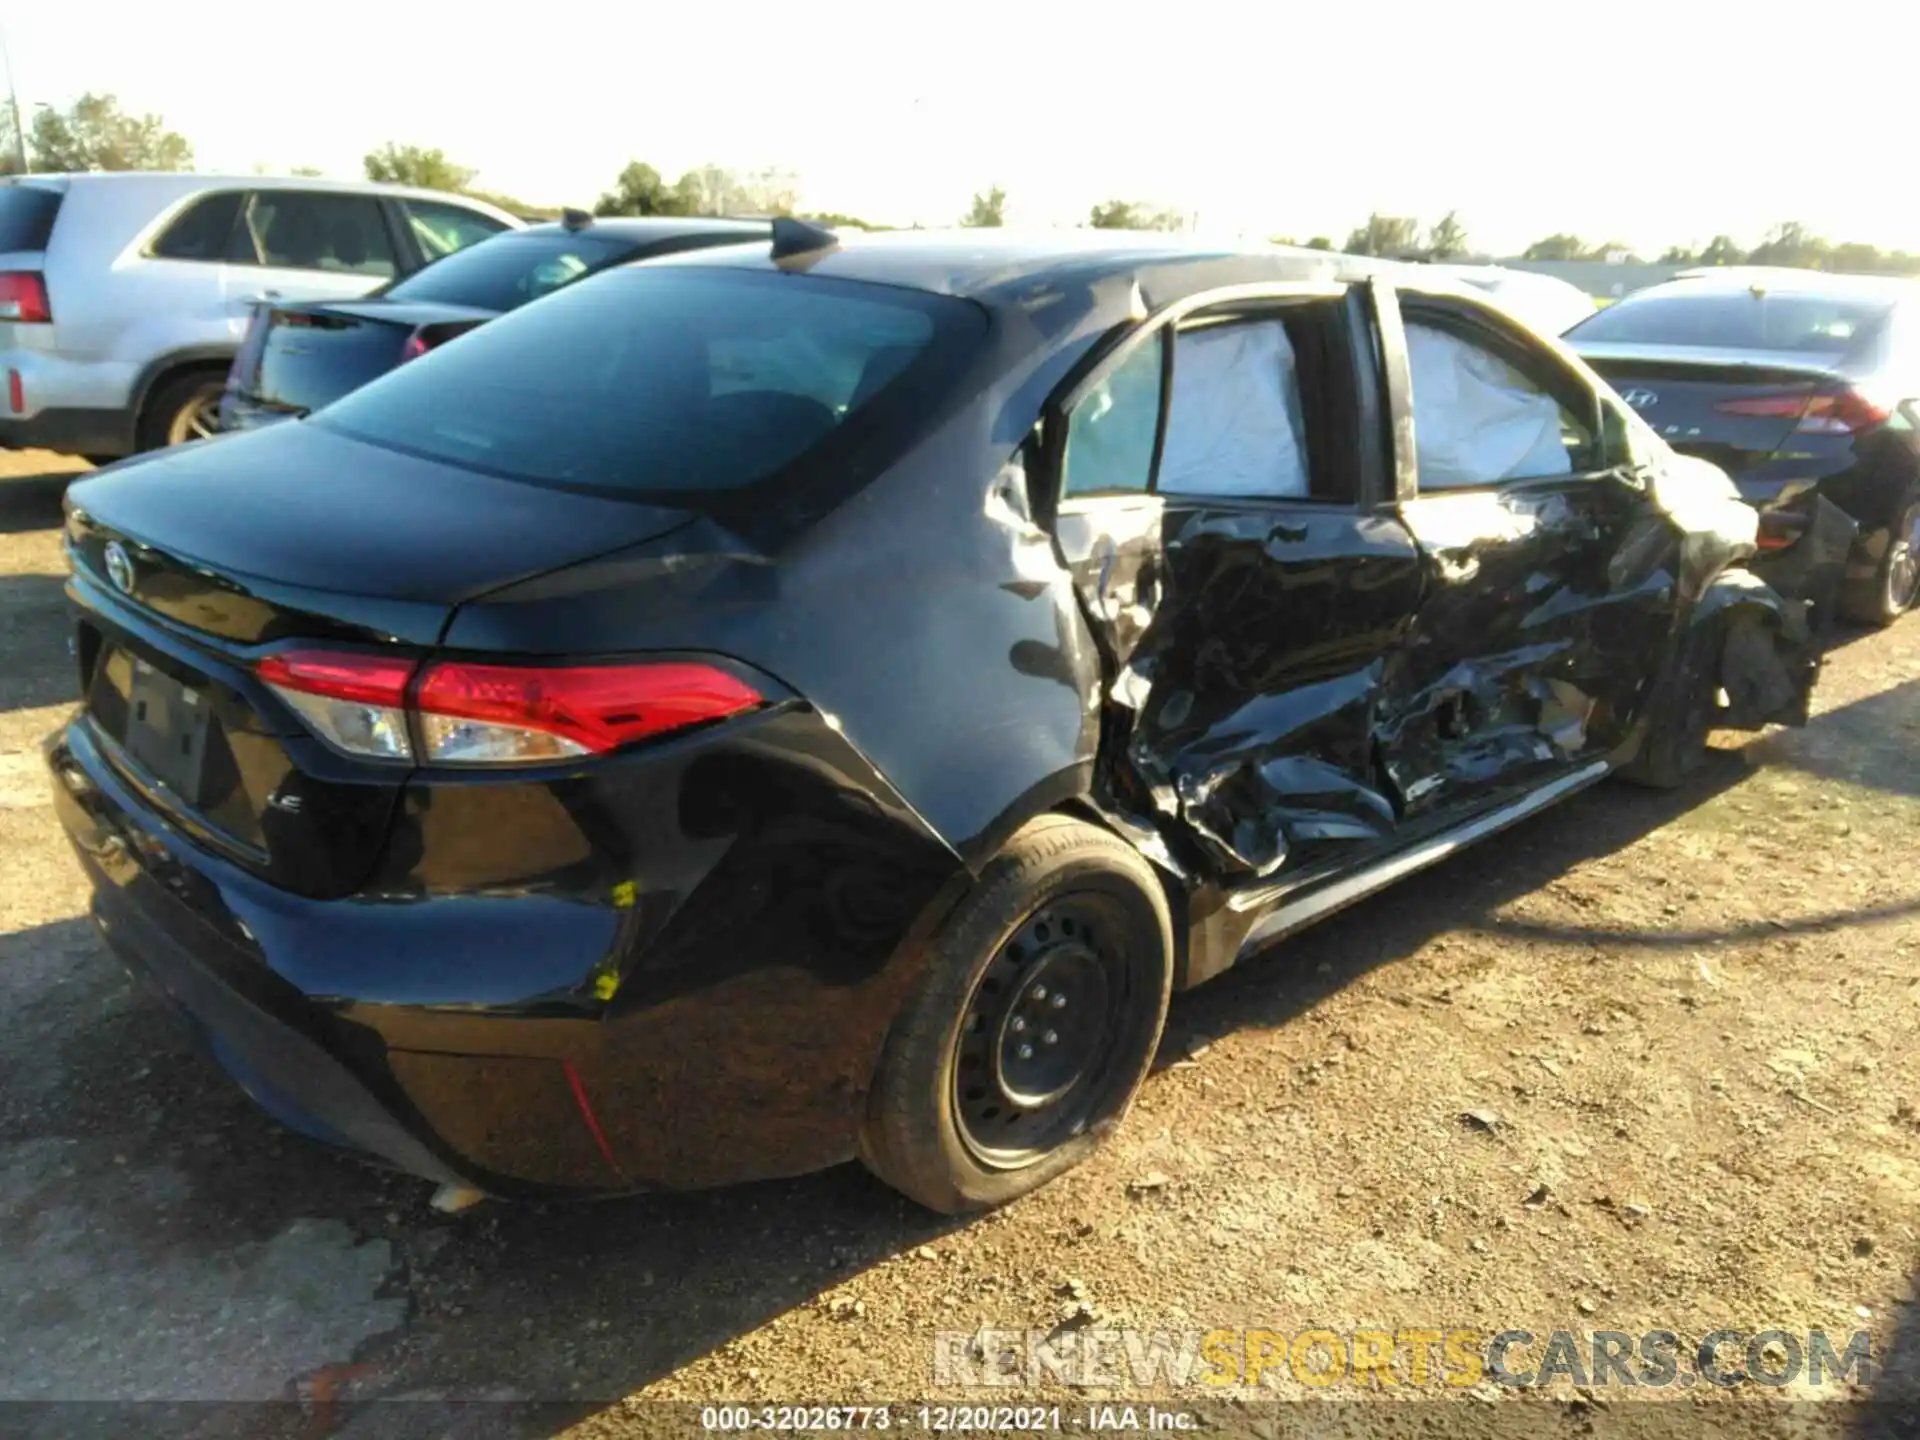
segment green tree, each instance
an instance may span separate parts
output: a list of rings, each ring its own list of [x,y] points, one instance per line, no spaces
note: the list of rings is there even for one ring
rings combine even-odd
[[[1747,264],[1807,268],[1819,268],[1831,247],[1827,241],[1813,234],[1799,221],[1787,221],[1775,226],[1762,241],[1746,258]]]
[[[1182,221],[1177,211],[1154,207],[1141,202],[1114,199],[1095,205],[1091,210],[1088,223],[1091,228],[1104,229],[1172,231],[1180,228]]]
[[[183,170],[192,168],[193,148],[184,137],[166,128],[162,117],[152,114],[135,117],[122,112],[114,95],[89,92],[80,96],[66,112],[45,107],[36,114],[30,133],[33,168],[38,171],[72,172],[79,171]]]
[[[369,181],[400,184],[421,188],[452,192],[464,191],[476,175],[475,170],[452,163],[442,150],[389,142],[380,149],[363,157],[364,174]]]
[[[1705,266],[1722,266],[1738,264],[1744,258],[1741,248],[1727,235],[1719,234],[1699,253],[1698,264]]]
[[[750,173],[743,181],[741,187],[746,213],[779,216],[792,215],[799,200],[798,178],[791,172],[772,167]]]
[[[308,165],[297,165],[290,168],[289,174],[296,177],[315,178],[323,176],[324,172],[321,167]]]
[[[1420,253],[1418,222],[1414,218],[1386,216],[1376,212],[1370,215],[1366,224],[1351,231],[1342,249],[1351,254],[1388,258],[1407,258]]]
[[[1700,264],[1700,253],[1685,246],[1674,245],[1668,248],[1659,258],[1658,264],[1695,265]]]
[[[620,173],[612,190],[601,195],[593,208],[597,216],[681,216],[691,214],[692,196],[681,186],[669,187],[655,168],[640,161],[630,161]]]
[[[1425,247],[1427,255],[1436,260],[1447,260],[1466,254],[1469,248],[1467,233],[1455,210],[1450,210],[1428,229]]]
[[[684,190],[692,207],[689,213],[706,216],[722,216],[740,213],[747,208],[743,187],[735,173],[711,162],[683,174],[677,185]]]
[[[995,228],[1004,226],[1005,191],[999,186],[995,185],[985,192],[977,192],[973,195],[970,209],[962,218],[960,222],[963,227],[978,228]]]
[[[1334,245],[1331,237],[1321,236],[1316,236],[1305,242],[1305,248],[1320,251],[1334,251]]]
[[[1871,274],[1897,270],[1900,256],[1881,252],[1876,246],[1859,242],[1848,242],[1833,246],[1825,258],[1825,268],[1840,273]]]
[[[1566,261],[1592,259],[1596,257],[1596,248],[1572,234],[1557,233],[1532,242],[1523,252],[1522,259],[1543,261]]]

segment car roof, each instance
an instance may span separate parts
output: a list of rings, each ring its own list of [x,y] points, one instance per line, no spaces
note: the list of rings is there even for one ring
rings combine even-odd
[[[678,265],[796,271],[969,298],[996,308],[1032,299],[1036,288],[1133,279],[1149,306],[1159,306],[1197,292],[1236,284],[1340,281],[1386,273],[1414,287],[1475,296],[1471,287],[1438,276],[1423,281],[1420,266],[1307,249],[1267,245],[1222,247],[1186,241],[1162,232],[1087,230],[1024,232],[982,228],[935,231],[842,232],[837,245],[775,261],[769,243],[715,247],[646,262],[651,266]]]
[[[1759,291],[1763,293],[1815,295],[1849,298],[1897,300],[1920,297],[1920,284],[1911,277],[1824,272],[1790,267],[1748,266],[1701,267],[1681,272],[1664,283],[1634,293],[1671,293],[1683,287],[1697,291]]]
[[[152,171],[84,171],[80,172],[39,172],[10,178],[34,181],[58,181],[65,184],[112,185],[133,187],[158,184],[175,189],[200,189],[243,188],[260,190],[286,188],[361,194],[382,194],[453,201],[489,212],[507,213],[476,197],[425,188],[381,182],[296,176]]]
[[[514,235],[529,237],[567,233],[606,235],[639,243],[684,235],[738,234],[742,242],[768,238],[769,221],[719,218],[670,217],[594,217],[587,223],[571,227],[560,221],[533,223]]]

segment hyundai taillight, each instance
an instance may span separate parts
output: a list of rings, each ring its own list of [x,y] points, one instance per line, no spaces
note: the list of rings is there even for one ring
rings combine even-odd
[[[710,665],[689,661],[543,666],[500,665],[453,661],[428,664],[415,679],[416,661],[360,652],[297,650],[268,656],[255,670],[324,740],[350,754],[435,765],[533,765],[603,754],[625,745],[743,713],[765,703],[761,694],[739,678]]]
[[[440,342],[423,327],[410,333],[403,345],[400,358],[403,364],[426,354]]]
[[[0,272],[0,320],[41,323],[51,322],[52,318],[44,277],[38,272]]]
[[[1891,412],[1853,388],[1809,394],[1803,391],[1744,397],[1720,402],[1714,407],[1721,413],[1748,416],[1796,419],[1796,431],[1815,434],[1851,434],[1870,429],[1885,422]]]

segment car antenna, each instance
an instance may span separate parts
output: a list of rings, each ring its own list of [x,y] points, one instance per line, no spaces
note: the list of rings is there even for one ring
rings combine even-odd
[[[777,261],[839,246],[839,239],[835,231],[820,224],[788,216],[776,216],[771,219],[772,239],[771,256]]]
[[[564,228],[570,231],[576,231],[589,227],[593,222],[593,217],[587,210],[566,206],[561,213],[561,222]]]

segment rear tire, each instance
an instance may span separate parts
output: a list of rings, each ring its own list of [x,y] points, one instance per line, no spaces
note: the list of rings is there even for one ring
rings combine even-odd
[[[894,1021],[874,1079],[860,1145],[862,1160],[883,1181],[932,1210],[954,1214],[990,1208],[1031,1192],[1087,1158],[1119,1123],[1151,1066],[1164,1022],[1172,981],[1173,937],[1167,899],[1157,874],[1131,847],[1102,829],[1064,816],[1045,816],[1024,826],[994,859],[930,941],[926,973]]]
[[[137,438],[139,451],[148,451],[207,438],[218,432],[218,410],[225,385],[225,372],[208,369],[190,372],[164,381],[149,397],[140,419]]]
[[[1867,582],[1843,588],[1840,606],[1841,613],[1854,620],[1879,627],[1890,626],[1910,609],[1920,595],[1920,484],[1914,484],[1905,491],[1890,528],[1887,548],[1873,576]]]

